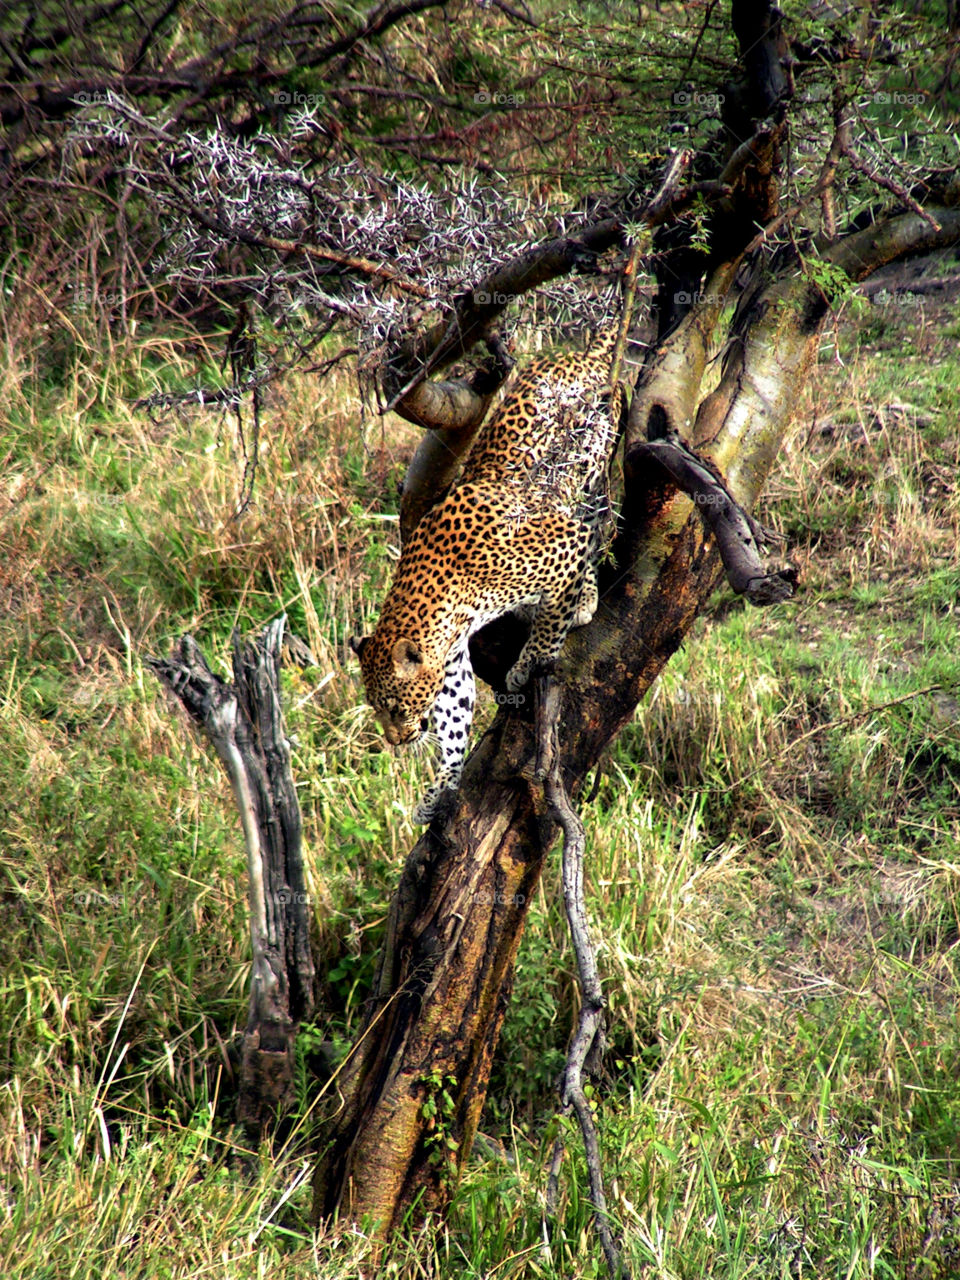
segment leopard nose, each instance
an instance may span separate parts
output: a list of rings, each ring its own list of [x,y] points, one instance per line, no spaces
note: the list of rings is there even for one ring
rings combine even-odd
[[[388,743],[393,746],[399,745],[401,741],[401,736],[397,727],[391,723],[384,726],[384,734]]]

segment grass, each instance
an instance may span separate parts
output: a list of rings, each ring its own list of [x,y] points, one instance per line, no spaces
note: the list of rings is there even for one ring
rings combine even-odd
[[[317,1047],[337,1053],[349,1042],[382,940],[388,901],[414,832],[407,819],[423,780],[421,761],[386,754],[367,714],[345,637],[370,626],[392,566],[394,485],[415,436],[407,427],[360,428],[349,386],[290,379],[268,402],[252,511],[233,520],[244,462],[232,423],[205,412],[153,419],[129,402],[159,386],[189,385],[196,368],[158,338],[98,354],[93,340],[44,381],[27,350],[7,349],[0,505],[0,949],[1,1273],[10,1277],[335,1277],[367,1274],[363,1238],[309,1229],[308,1152]],[[948,1278],[960,1270],[958,952],[960,933],[960,521],[955,332],[902,306],[836,326],[763,502],[763,520],[784,532],[804,578],[797,601],[759,613],[721,591],[605,762],[588,818],[590,906],[610,1012],[609,1055],[595,1094],[608,1162],[611,1206],[637,1273],[659,1277]],[[187,629],[223,664],[232,628],[252,629],[283,610],[314,652],[318,667],[284,674],[321,964],[326,967],[332,1018],[302,1035],[301,1112],[291,1134],[254,1153],[232,1125],[233,1040],[245,1014],[248,969],[242,843],[225,780],[142,665]],[[575,984],[553,864],[533,903],[485,1116],[448,1224],[398,1243],[384,1275],[588,1278],[602,1273],[572,1132],[556,1221],[544,1241],[540,1208],[557,1120],[554,1091],[573,1014]],[[904,367],[918,371],[905,397]]]

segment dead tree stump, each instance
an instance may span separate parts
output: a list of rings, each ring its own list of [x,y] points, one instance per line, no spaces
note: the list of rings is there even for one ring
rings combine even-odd
[[[283,728],[279,690],[280,657],[285,619],[280,619],[267,627],[257,642],[243,641],[233,633],[233,684],[214,675],[191,635],[181,637],[170,659],[148,659],[148,664],[183,706],[192,721],[212,743],[227,772],[241,818],[248,861],[252,966],[248,1021],[241,1041],[238,1116],[251,1138],[256,1139],[292,1104],[295,1041],[298,1023],[313,1013],[315,971],[310,949],[308,900],[303,873],[300,812],[291,772],[289,747]]]

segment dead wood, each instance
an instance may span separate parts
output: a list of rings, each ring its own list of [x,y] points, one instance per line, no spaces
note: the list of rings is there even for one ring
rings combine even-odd
[[[183,707],[194,724],[213,745],[229,777],[242,824],[248,864],[252,966],[248,1021],[242,1040],[238,1118],[256,1140],[292,1103],[294,1079],[294,1047],[298,1023],[313,1014],[315,976],[309,936],[310,915],[301,854],[301,818],[290,766],[289,746],[284,733],[279,693],[279,674],[284,618],[269,625],[257,642],[243,642],[235,632],[233,644],[234,681],[230,685],[211,672],[192,636],[182,636],[170,659],[147,659],[148,664]]]

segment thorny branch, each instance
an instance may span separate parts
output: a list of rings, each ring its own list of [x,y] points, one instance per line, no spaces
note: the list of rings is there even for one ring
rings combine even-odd
[[[515,328],[542,327],[545,310],[555,328],[601,329],[615,319],[617,291],[607,286],[621,264],[602,262],[602,254],[633,241],[632,280],[651,267],[650,230],[730,204],[751,169],[775,144],[779,128],[765,122],[735,149],[715,177],[685,181],[692,152],[675,151],[666,178],[636,175],[614,201],[589,213],[571,211],[558,218],[546,206],[475,177],[443,191],[374,172],[356,159],[311,170],[298,151],[298,140],[315,125],[309,109],[289,121],[287,132],[232,136],[225,130],[184,129],[174,113],[155,118],[108,87],[77,113],[65,153],[81,166],[94,160],[123,167],[130,188],[151,197],[166,222],[163,255],[150,264],[152,273],[185,294],[235,302],[239,295],[264,309],[288,335],[301,328],[338,325],[355,330],[362,386],[380,396],[381,413],[392,409],[420,426],[460,431],[481,419],[495,386],[482,368],[480,390],[467,374],[446,382],[434,381],[443,369],[489,339],[494,324],[507,345]],[[838,160],[847,160],[855,182],[890,191],[912,208],[915,169],[904,169],[877,135],[868,161],[848,146],[853,122],[866,125],[860,103],[833,100],[833,148],[817,184],[800,199],[821,198],[828,233],[851,208],[849,191],[838,179]],[[786,215],[762,228],[750,249],[782,230]],[[823,128],[826,103],[803,126]],[[225,269],[225,262],[248,264],[246,272]]]
[[[423,344],[422,362],[394,395],[383,410],[395,409],[421,381],[463,354],[484,337],[492,323],[499,320],[509,305],[536,289],[543,298],[564,284],[561,278],[578,269],[597,273],[599,257],[610,249],[622,247],[631,218],[639,227],[638,243],[644,244],[650,231],[684,215],[699,200],[718,200],[731,194],[728,184],[712,180],[680,186],[680,179],[692,160],[688,151],[679,151],[672,156],[659,190],[653,198],[634,209],[630,204],[617,216],[580,224],[571,235],[547,241],[535,242],[496,267],[457,299],[453,314],[443,327],[432,329]],[[616,300],[612,294],[607,297],[603,325],[613,320],[612,308]],[[635,262],[646,254],[637,254]]]
[[[71,138],[78,161],[105,153],[124,163],[134,187],[161,205],[166,225],[164,248],[151,270],[186,293],[240,294],[288,324],[296,317],[346,320],[357,332],[361,375],[382,380],[391,407],[429,374],[465,353],[509,307],[509,329],[531,318],[522,311],[524,294],[538,288],[537,307],[547,304],[558,320],[574,319],[578,327],[600,328],[613,317],[613,292],[591,280],[559,279],[579,267],[596,277],[598,257],[621,237],[618,219],[557,218],[552,209],[475,177],[441,190],[375,172],[355,160],[310,172],[293,155],[289,138],[262,133],[250,140],[175,128],[174,122],[151,117],[113,93],[78,115]],[[400,336],[440,323],[432,349],[402,372],[387,358],[398,350]],[[257,255],[265,251],[272,257],[241,277],[233,272],[232,289],[225,289],[224,254]]]

